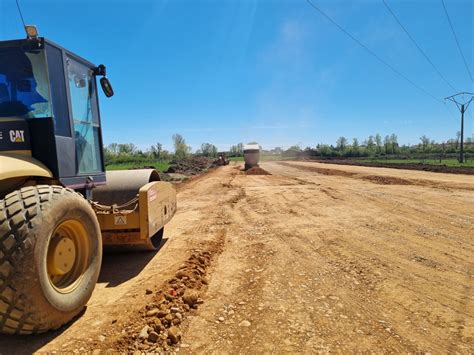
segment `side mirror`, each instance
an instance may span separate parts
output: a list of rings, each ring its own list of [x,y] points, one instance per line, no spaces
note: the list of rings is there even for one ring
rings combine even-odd
[[[110,82],[106,77],[102,77],[100,80],[100,83],[103,91],[107,98],[108,97],[112,97],[114,94],[114,92],[112,86]]]

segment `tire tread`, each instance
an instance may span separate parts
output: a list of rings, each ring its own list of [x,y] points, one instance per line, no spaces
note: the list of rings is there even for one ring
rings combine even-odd
[[[12,281],[14,275],[21,264],[21,260],[32,256],[35,244],[35,238],[29,232],[35,223],[41,223],[37,217],[41,217],[41,213],[55,197],[64,194],[77,194],[72,190],[60,186],[42,185],[21,188],[6,195],[4,199],[0,199],[0,332],[11,334],[29,334],[48,330],[34,320],[34,312],[25,310],[25,295],[18,292]]]

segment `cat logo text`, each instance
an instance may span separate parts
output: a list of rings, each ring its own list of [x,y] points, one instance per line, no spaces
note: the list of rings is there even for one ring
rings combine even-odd
[[[9,133],[11,142],[17,143],[21,143],[25,141],[24,136],[24,131],[22,130],[10,130],[10,132]]]

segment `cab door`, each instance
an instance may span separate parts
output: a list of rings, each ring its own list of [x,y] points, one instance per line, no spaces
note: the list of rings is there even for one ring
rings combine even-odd
[[[66,54],[67,84],[69,88],[70,104],[70,111],[72,115],[73,127],[73,136],[75,140],[76,152],[76,167],[77,175],[92,175],[103,172],[103,167],[99,118],[96,85],[93,69],[71,56]]]

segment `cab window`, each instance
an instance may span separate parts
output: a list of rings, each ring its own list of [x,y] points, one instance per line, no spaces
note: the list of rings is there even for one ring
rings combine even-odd
[[[18,47],[5,47],[0,49],[0,117],[13,117],[36,118],[52,117],[50,99],[49,84],[46,66],[45,54],[43,50],[28,50]]]
[[[102,171],[101,153],[100,146],[98,118],[94,106],[94,77],[91,69],[70,57],[67,57],[67,65],[68,83],[71,101],[71,108],[74,126],[74,133],[76,148],[76,159],[78,174],[94,173]]]

